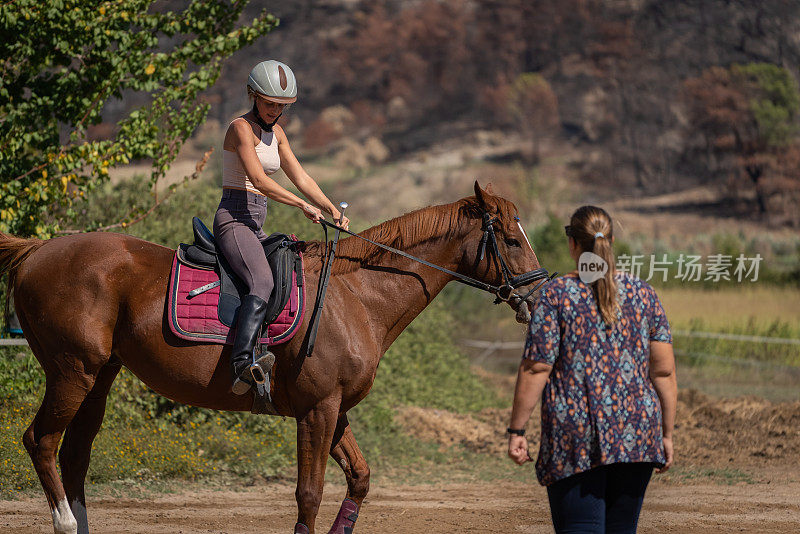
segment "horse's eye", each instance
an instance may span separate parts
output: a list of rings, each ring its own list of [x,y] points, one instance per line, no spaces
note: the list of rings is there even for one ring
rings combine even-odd
[[[515,239],[511,238],[505,238],[505,242],[507,246],[514,247],[521,247],[521,245],[519,241]]]

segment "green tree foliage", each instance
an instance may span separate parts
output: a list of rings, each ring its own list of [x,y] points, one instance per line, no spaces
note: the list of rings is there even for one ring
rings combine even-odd
[[[797,83],[787,70],[776,65],[761,63],[752,63],[744,65],[733,65],[729,68],[713,67],[703,72],[699,77],[688,79],[685,85],[692,123],[706,136],[714,147],[722,150],[753,151],[782,147],[791,143],[798,132],[797,116],[800,109],[800,94]]]
[[[764,62],[727,67],[712,67],[703,72],[700,76],[686,80],[684,84],[691,126],[704,135],[707,149],[707,166],[710,175],[726,177],[741,175],[746,176],[754,186],[759,210],[762,214],[776,210],[796,212],[800,184],[796,174],[797,163],[800,158],[800,144],[798,118],[800,114],[800,89],[788,69]],[[786,200],[795,198],[794,205],[788,205]]]
[[[758,130],[758,135],[767,147],[783,147],[789,145],[798,132],[797,116],[800,109],[800,93],[797,82],[786,69],[776,65],[761,63],[731,66],[731,72],[735,80],[750,97],[749,107]]]
[[[206,116],[210,106],[199,101],[199,94],[217,80],[223,59],[272,30],[279,22],[265,11],[248,25],[235,24],[248,0],[193,0],[183,11],[167,11],[150,0],[91,1],[19,0],[0,5],[0,148],[0,231],[47,237],[75,216],[71,200],[89,195],[95,187],[107,180],[109,168],[142,158],[152,161],[152,183],[164,175],[183,143]],[[117,123],[112,137],[98,140],[89,134],[89,128],[101,122],[106,104],[134,94],[147,103],[129,112]]]

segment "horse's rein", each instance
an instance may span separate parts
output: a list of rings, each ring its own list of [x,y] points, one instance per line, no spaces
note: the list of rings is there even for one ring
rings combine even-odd
[[[484,210],[482,228],[484,233],[479,246],[479,254],[476,259],[476,264],[484,258],[487,243],[491,244],[490,253],[497,258],[501,268],[503,283],[497,287],[434,264],[395,248],[374,241],[322,219],[318,221],[322,226],[325,236],[325,249],[327,253],[324,265],[321,271],[314,311],[310,324],[310,331],[305,355],[310,357],[314,349],[319,323],[340,233],[345,233],[378,247],[448,274],[463,284],[489,292],[496,296],[495,305],[516,298],[522,303],[557,274],[549,275],[545,267],[514,276],[508,267],[498,247],[492,223],[498,219],[490,217]],[[513,292],[516,288],[530,284],[539,280],[538,284],[524,295],[518,295]],[[328,228],[336,229],[335,237],[329,249]],[[348,204],[341,203],[342,213]]]
[[[483,260],[487,242],[491,245],[489,251],[499,260],[503,281],[501,285],[492,285],[434,264],[395,248],[379,243],[324,220],[319,221],[325,229],[326,243],[327,250],[327,226],[367,242],[380,248],[407,258],[445,273],[453,277],[458,281],[466,285],[492,293],[496,296],[495,304],[507,301],[514,297],[524,300],[533,294],[558,273],[549,274],[544,267],[514,276],[508,267],[499,249],[492,224],[498,219],[490,217],[485,211],[483,217],[483,228],[484,234],[481,239],[480,250],[477,261]],[[523,296],[513,293],[516,288],[527,285],[537,281],[541,281]],[[330,253],[327,260],[332,261],[333,257]]]

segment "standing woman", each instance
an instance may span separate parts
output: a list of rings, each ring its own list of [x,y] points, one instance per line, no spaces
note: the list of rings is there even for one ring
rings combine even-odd
[[[253,101],[253,109],[230,123],[224,139],[222,198],[215,216],[213,230],[219,247],[232,269],[248,285],[248,294],[242,298],[231,355],[232,391],[236,394],[246,394],[255,378],[265,377],[274,362],[274,356],[268,352],[255,363],[253,352],[260,328],[265,319],[267,304],[274,285],[271,269],[261,245],[268,236],[262,229],[266,216],[267,198],[301,209],[307,218],[316,223],[323,219],[322,211],[329,213],[335,222],[347,228],[350,221],[341,214],[302,167],[293,153],[283,129],[277,123],[286,105],[296,101],[297,87],[294,74],[288,66],[275,60],[267,60],[253,67],[247,82],[247,94]],[[304,200],[284,188],[270,178],[280,168],[309,201]]]
[[[581,270],[554,280],[544,291],[534,311],[518,376],[509,431],[509,456],[520,465],[531,459],[523,429],[538,401],[541,397],[541,444],[535,470],[540,483],[546,486],[556,533],[635,533],[644,495],[654,467],[663,474],[673,462],[673,430],[678,396],[670,329],[663,308],[652,286],[628,273],[616,273],[612,246],[614,225],[603,209],[586,205],[575,212],[566,228],[571,256],[577,263],[582,254],[592,252],[608,264],[608,271],[593,283]]]

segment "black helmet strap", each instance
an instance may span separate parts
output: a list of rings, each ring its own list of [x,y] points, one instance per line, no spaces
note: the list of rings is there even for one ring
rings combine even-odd
[[[263,119],[259,114],[257,107],[257,103],[254,101],[253,105],[252,112],[258,125],[266,132],[273,132],[273,126],[275,125],[282,115],[282,111],[276,118],[272,123],[266,123]]]

